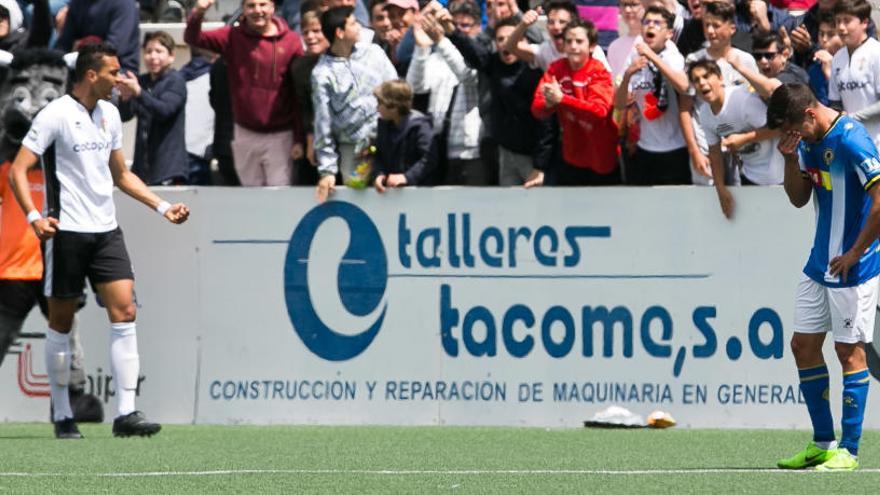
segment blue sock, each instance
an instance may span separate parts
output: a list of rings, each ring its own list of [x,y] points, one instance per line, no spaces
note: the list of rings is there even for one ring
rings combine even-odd
[[[813,442],[830,442],[835,440],[834,425],[829,399],[829,378],[827,366],[823,364],[815,367],[798,370],[800,381],[800,389],[805,399],[813,427],[814,433]]]
[[[865,369],[844,374],[844,387],[842,397],[843,401],[841,448],[846,448],[853,456],[857,456],[867,398],[870,379],[869,371]]]

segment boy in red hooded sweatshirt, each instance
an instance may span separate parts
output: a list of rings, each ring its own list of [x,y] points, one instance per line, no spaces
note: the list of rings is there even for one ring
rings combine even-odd
[[[554,62],[548,68],[536,90],[531,109],[535,118],[544,119],[556,112],[562,131],[562,161],[558,173],[558,186],[605,185],[619,184],[617,129],[612,117],[614,91],[611,76],[603,63],[591,57],[591,50],[596,46],[598,35],[595,26],[588,20],[575,19],[568,24],[564,32],[564,49],[565,57]]]

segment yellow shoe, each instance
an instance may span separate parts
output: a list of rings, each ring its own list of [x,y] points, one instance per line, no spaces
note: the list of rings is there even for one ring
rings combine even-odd
[[[816,467],[815,470],[820,471],[852,471],[858,469],[859,465],[857,458],[852,455],[846,448],[837,448],[831,458]]]

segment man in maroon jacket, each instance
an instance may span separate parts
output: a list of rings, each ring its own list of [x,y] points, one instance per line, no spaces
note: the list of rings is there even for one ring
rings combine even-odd
[[[184,40],[191,45],[220,53],[226,63],[235,125],[232,146],[236,170],[243,186],[269,186],[290,185],[293,175],[290,154],[295,142],[302,142],[298,118],[294,118],[298,111],[290,83],[285,82],[291,60],[304,54],[299,34],[290,30],[284,20],[274,16],[275,6],[272,0],[242,0],[242,14],[238,26],[227,26],[204,33],[201,26],[205,11],[214,4],[216,0],[198,0],[188,20]]]

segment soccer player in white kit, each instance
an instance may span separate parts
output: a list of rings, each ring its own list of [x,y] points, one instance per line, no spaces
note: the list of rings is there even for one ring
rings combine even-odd
[[[114,48],[102,43],[82,47],[76,63],[73,88],[70,93],[49,103],[36,117],[11,168],[10,180],[17,199],[35,233],[44,243],[44,292],[48,299],[49,319],[45,348],[46,365],[49,378],[56,438],[82,438],[71,411],[67,388],[70,370],[70,328],[87,277],[105,304],[111,324],[110,357],[118,404],[112,432],[116,436],[148,436],[158,432],[162,426],[147,420],[141,412],[134,410],[139,369],[133,296],[133,273],[121,230],[117,224],[112,194],[114,186],[153,209],[173,223],[182,223],[188,218],[189,210],[184,204],[170,204],[153,193],[126,166],[122,149],[122,127],[118,110],[108,101],[115,86],[120,83],[120,65]],[[44,161],[45,201],[42,214],[31,201],[27,173],[42,157]]]
[[[800,379],[800,386],[813,426],[813,439],[804,450],[777,463],[782,469],[852,470],[858,468],[858,452],[870,378],[866,360],[865,344],[872,342],[878,295],[878,275],[880,271],[880,186],[880,157],[871,137],[863,126],[850,117],[818,102],[808,86],[800,84],[787,84],[775,89],[768,103],[767,122],[768,128],[780,128],[784,133],[778,148],[785,158],[784,188],[792,204],[801,208],[813,198],[817,213],[815,239],[796,294],[794,328],[791,346]],[[837,444],[828,396],[829,374],[821,350],[827,331],[832,332],[836,354],[843,370],[841,437]]]

